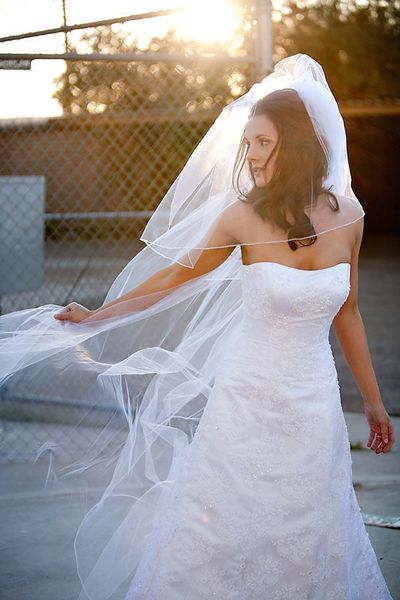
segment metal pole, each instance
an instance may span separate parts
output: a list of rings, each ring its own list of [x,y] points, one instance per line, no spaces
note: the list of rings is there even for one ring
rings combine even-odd
[[[257,66],[257,78],[258,80],[262,79],[273,70],[272,55],[272,23],[271,0],[258,0],[258,25],[257,46],[256,50],[258,59]]]
[[[110,53],[103,53],[95,52],[88,54],[84,54],[73,52],[60,54],[54,53],[33,54],[25,53],[0,53],[0,60],[52,60],[101,61],[143,62],[152,62],[191,63],[195,62],[226,63],[254,63],[257,59],[254,57],[248,56],[216,55],[186,55],[175,53],[171,54],[133,51],[135,52],[120,53],[116,52]]]
[[[0,39],[0,43],[8,41],[19,40],[33,37],[53,34],[55,33],[68,32],[81,29],[93,28],[110,25],[116,23],[124,23],[130,21],[146,19],[175,14],[189,10],[187,6],[182,6],[170,9],[166,9],[143,13],[130,15],[123,17],[102,20],[70,25],[65,25],[60,27],[24,33],[2,37]]]
[[[71,49],[69,43],[67,27],[67,17],[66,4],[66,0],[62,0],[63,23],[63,26],[65,30],[64,32],[65,48],[65,52],[68,53]]]

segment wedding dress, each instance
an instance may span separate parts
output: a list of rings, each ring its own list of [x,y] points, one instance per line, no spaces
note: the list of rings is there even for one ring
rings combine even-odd
[[[337,374],[328,336],[332,321],[350,291],[350,263],[340,263],[328,268],[308,271],[270,262],[258,262],[242,266],[243,313],[240,327],[218,367],[216,381],[175,485],[171,490],[131,583],[126,600],[327,600],[391,600],[390,595],[364,525],[352,483],[350,443],[341,405]]]
[[[350,292],[350,265],[344,262],[325,269],[306,271],[267,261],[242,265],[238,240],[242,247],[313,242],[321,237],[327,256],[333,256],[342,242],[329,232],[341,232],[364,217],[364,209],[352,191],[344,123],[320,65],[304,54],[281,59],[272,73],[222,111],[156,209],[139,239],[147,245],[121,271],[107,293],[99,318],[95,314],[77,323],[53,319],[61,308],[52,304],[0,316],[0,381],[9,398],[38,400],[53,408],[78,409],[78,423],[68,439],[55,427],[47,441],[34,451],[34,458],[48,457],[49,467],[45,484],[81,494],[88,509],[75,535],[74,548],[81,589],[79,600],[115,600],[121,592],[129,600],[331,600],[387,600],[391,598],[366,531],[352,485],[350,447],[340,402],[338,381],[328,337],[331,322]],[[302,177],[301,215],[285,224],[239,217],[240,237],[216,235],[238,201],[238,190],[254,190],[253,176],[243,166],[246,155],[245,126],[262,105],[288,102],[288,91],[297,108],[285,109],[295,123],[285,139],[296,149],[297,174]],[[142,286],[172,265],[198,270],[170,289]],[[232,245],[232,253],[214,269],[200,270],[203,252],[213,249],[225,252]],[[294,164],[285,155],[278,181],[290,182]],[[281,201],[281,208],[294,201],[299,188],[295,183]],[[126,293],[142,288],[140,293],[127,298]],[[95,433],[80,447],[88,431]]]

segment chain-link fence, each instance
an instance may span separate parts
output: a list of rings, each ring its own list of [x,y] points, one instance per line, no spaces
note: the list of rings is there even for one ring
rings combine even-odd
[[[172,30],[154,38],[149,28],[147,44],[144,48],[121,28],[110,24],[84,29],[73,39],[66,40],[67,60],[57,79],[54,95],[63,111],[60,117],[2,120],[0,134],[0,209],[1,213],[0,296],[2,313],[50,303],[63,305],[74,300],[90,308],[99,306],[114,278],[126,263],[141,247],[139,236],[147,220],[208,128],[225,105],[248,89],[260,69],[259,51],[260,2],[237,3],[240,32],[224,53],[221,48],[207,49],[204,44],[180,40]],[[2,389],[0,399],[0,417],[2,424],[0,454],[8,459],[23,458],[50,436],[52,428],[59,427],[58,435],[70,435],[74,424],[80,421],[88,409],[80,399],[79,381],[68,405],[58,403],[56,385],[53,397],[39,398],[28,393],[21,377]],[[90,427],[80,427],[80,440],[75,433],[71,442],[78,450],[96,440],[96,426],[106,422],[115,408],[104,406],[91,418]],[[50,58],[39,63],[43,70],[49,65]]]
[[[181,38],[167,28],[161,35],[159,26],[165,14],[160,11],[132,24],[148,23],[139,36],[133,25],[128,31],[122,23],[92,26],[50,36],[61,40],[61,45],[40,42],[47,37],[36,37],[35,54],[27,54],[24,59],[32,64],[38,75],[55,72],[54,96],[61,116],[3,119],[0,123],[0,303],[2,313],[50,303],[62,305],[74,300],[92,309],[100,305],[116,274],[143,247],[138,239],[148,219],[212,122],[227,103],[244,93],[252,83],[266,73],[266,0],[231,1],[237,19],[235,35],[226,43],[212,45]],[[98,425],[120,421],[114,407],[104,405],[94,411],[83,402],[85,382],[76,379],[69,404],[57,401],[57,383],[50,397],[39,397],[24,387],[23,376],[0,389],[0,456],[8,460],[26,458],[57,428],[57,437],[69,439],[71,448],[79,450],[97,442]],[[395,234],[399,227],[399,212],[392,209],[397,186],[395,156],[398,145],[398,105],[383,107],[342,105],[348,136],[354,187],[366,208],[366,231]],[[378,377],[386,385],[394,410],[395,348],[394,338],[385,342],[386,353],[377,371]],[[35,90],[9,87],[1,91],[13,100],[19,93],[32,94]],[[392,305],[395,301],[394,266],[387,287]],[[395,333],[393,308],[387,316]],[[64,59],[57,71],[53,68],[60,56]],[[378,332],[373,344],[381,351]],[[357,401],[348,393],[353,411]],[[73,428],[79,421],[79,440]],[[43,26],[49,27],[52,22],[43,20]]]

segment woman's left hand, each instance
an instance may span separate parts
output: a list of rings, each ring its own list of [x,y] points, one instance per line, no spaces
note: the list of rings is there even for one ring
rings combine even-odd
[[[377,454],[389,452],[395,441],[394,432],[394,428],[390,417],[382,404],[376,405],[378,406],[366,405],[364,407],[365,414],[370,427],[370,434],[367,445],[370,449],[375,451]]]
[[[79,304],[76,302],[72,302],[66,306],[63,310],[55,314],[54,318],[61,321],[69,321],[75,323],[79,323],[91,315],[92,311]]]

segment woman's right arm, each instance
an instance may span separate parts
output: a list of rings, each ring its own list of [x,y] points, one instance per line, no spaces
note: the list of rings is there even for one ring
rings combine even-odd
[[[78,323],[89,317],[100,318],[111,316],[113,311],[109,310],[118,305],[118,312],[129,312],[129,307],[144,308],[153,304],[169,293],[175,288],[216,268],[225,261],[239,243],[237,233],[239,213],[242,209],[239,202],[235,202],[224,211],[207,240],[208,248],[202,249],[193,268],[184,266],[184,264],[174,263],[158,271],[138,286],[116,299],[94,310],[90,311],[77,303],[72,303],[54,316],[59,320],[66,320]],[[181,263],[190,262],[189,255],[181,257]],[[143,301],[132,302],[133,300],[143,298]]]

